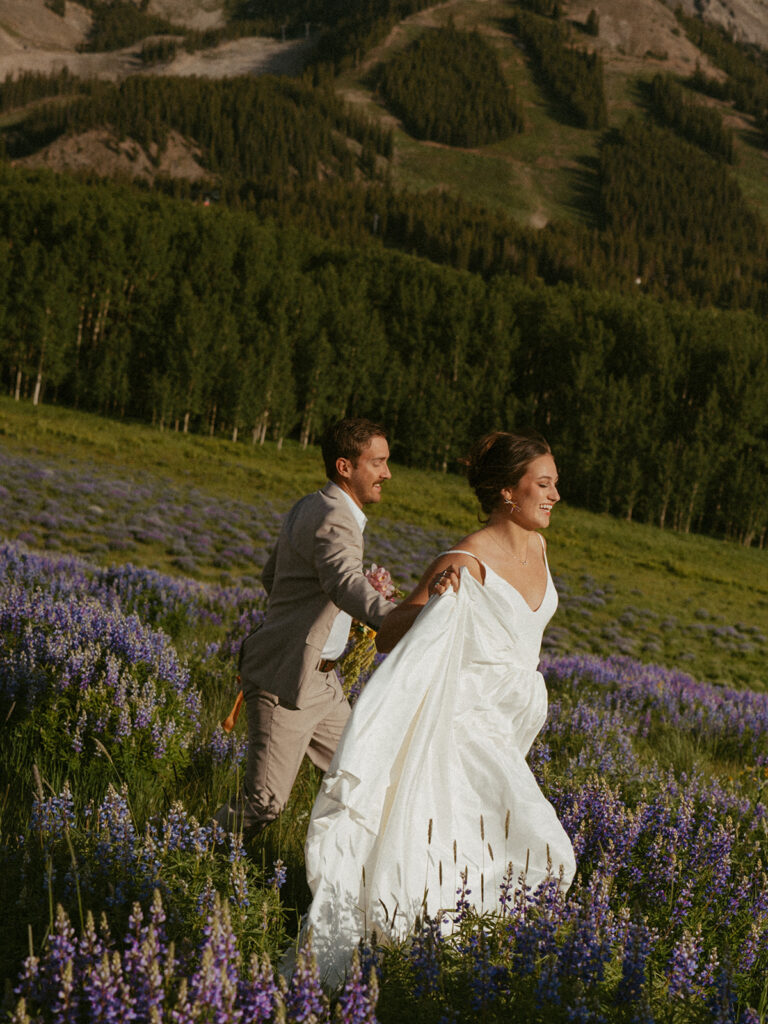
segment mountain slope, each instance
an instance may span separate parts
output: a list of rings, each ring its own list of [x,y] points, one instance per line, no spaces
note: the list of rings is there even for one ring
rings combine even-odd
[[[386,128],[394,127],[394,154],[387,172],[394,187],[420,191],[436,189],[514,217],[518,223],[538,229],[551,222],[580,221],[590,228],[595,222],[594,193],[602,132],[576,127],[549,96],[527,53],[509,29],[519,5],[503,0],[450,0],[420,11],[396,25],[382,43],[366,54],[360,66],[337,77],[335,91]],[[376,70],[421,34],[450,23],[461,29],[478,30],[497,50],[508,82],[518,98],[526,130],[493,145],[470,149],[419,141],[407,134],[377,93]],[[76,76],[120,78],[140,73],[218,78],[239,74],[300,73],[316,44],[316,35],[286,40],[245,37],[189,53],[180,46],[171,60],[147,67],[141,60],[141,42],[112,53],[80,53],[75,49],[86,38],[90,15],[85,8],[67,0],[64,19],[57,16],[40,0],[0,0],[0,77],[22,71],[53,72],[67,66]],[[599,55],[603,65],[609,125],[619,127],[632,112],[645,116],[647,101],[642,84],[659,72],[687,79],[698,66],[710,80],[723,79],[723,73],[689,41],[670,8],[658,0],[572,0],[563,7],[570,45]],[[696,95],[696,102],[715,105],[735,132],[735,174],[746,196],[768,221],[768,196],[764,168],[768,152],[753,120],[734,111],[728,104]],[[109,176],[116,172],[146,178],[167,172],[144,162],[116,161],[109,152],[123,145],[118,132],[110,146],[95,145],[92,135],[60,142],[25,158],[28,163],[66,170],[76,165]],[[148,12],[193,29],[221,25],[224,6],[217,0],[151,0]],[[741,23],[735,2],[731,7],[741,35],[757,38],[761,25],[768,33],[768,20],[755,0],[750,0]],[[201,173],[194,161],[178,161],[170,173],[196,179]],[[600,27],[597,36],[584,31],[592,10]],[[197,150],[200,140],[187,139],[187,151]]]

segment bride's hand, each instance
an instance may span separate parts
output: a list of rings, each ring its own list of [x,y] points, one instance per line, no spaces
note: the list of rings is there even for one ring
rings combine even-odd
[[[459,585],[459,576],[455,566],[451,565],[435,575],[429,585],[427,593],[431,596],[444,594],[451,586],[454,591],[458,591]]]

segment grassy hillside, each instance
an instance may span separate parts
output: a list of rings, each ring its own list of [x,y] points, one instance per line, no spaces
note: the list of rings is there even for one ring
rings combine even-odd
[[[394,180],[405,187],[420,190],[437,188],[455,192],[467,200],[512,214],[522,223],[539,227],[551,220],[592,222],[589,200],[602,132],[574,127],[563,111],[547,97],[524,49],[509,32],[509,20],[519,4],[495,0],[479,4],[471,0],[452,0],[408,18],[392,31],[384,44],[369,53],[362,66],[339,77],[336,89],[347,98],[364,106],[369,115],[395,126]],[[466,150],[419,142],[408,135],[385,108],[375,88],[376,69],[422,34],[452,21],[458,28],[481,33],[498,51],[508,83],[521,101],[526,131],[494,145]],[[670,9],[660,3],[630,4],[614,0],[586,3],[573,2],[562,5],[573,45],[598,52],[604,60],[609,126],[621,126],[630,114],[645,110],[642,84],[660,72],[686,78],[698,64],[717,76],[708,58],[686,40]],[[712,102],[726,116],[735,132],[736,164],[735,173],[745,194],[768,218],[768,195],[765,190],[764,153],[750,120],[736,116],[727,104]],[[593,7],[601,17],[601,31],[597,38],[586,35],[583,25]]]
[[[512,37],[502,31],[515,5],[494,0],[480,5],[467,0],[455,0],[412,16],[391,33],[386,43],[369,54],[362,67],[340,77],[336,88],[347,98],[364,104],[369,115],[393,122],[374,89],[375,70],[421,34],[451,21],[459,28],[478,31],[497,49],[508,83],[517,91],[525,117],[525,132],[492,145],[469,150],[421,142],[408,135],[397,122],[395,129],[395,154],[394,181],[414,191],[438,188],[456,192],[469,201],[513,214],[520,222],[539,227],[553,219],[570,219],[583,216],[574,206],[577,169],[596,159],[600,131],[586,131],[561,123],[534,81],[524,55]]]
[[[323,484],[319,451],[287,442],[281,449],[166,432],[49,407],[34,407],[0,399],[0,459],[3,463],[0,503],[4,537],[24,539],[31,547],[77,551],[102,564],[128,562],[208,580],[254,582],[284,513],[294,497]],[[677,534],[568,507],[568,466],[560,465],[563,498],[548,532],[550,560],[561,594],[561,606],[547,633],[546,653],[630,654],[644,661],[685,669],[697,677],[730,685],[765,689],[768,648],[768,553],[698,536]],[[396,467],[381,506],[371,512],[366,551],[372,560],[388,566],[406,589],[432,557],[477,525],[474,500],[463,478]]]

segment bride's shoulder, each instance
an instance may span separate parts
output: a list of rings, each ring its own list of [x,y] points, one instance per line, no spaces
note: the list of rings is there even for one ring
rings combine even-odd
[[[483,555],[483,544],[476,541],[478,531],[462,538],[441,554],[440,561],[452,564],[457,570],[465,566],[474,577],[484,582],[485,562]]]
[[[461,550],[470,555],[478,556],[482,557],[484,551],[486,546],[485,528],[484,527],[469,534],[462,538],[453,545],[453,550]]]

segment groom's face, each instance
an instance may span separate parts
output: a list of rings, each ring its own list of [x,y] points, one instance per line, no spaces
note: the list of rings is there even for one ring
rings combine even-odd
[[[386,438],[378,436],[371,439],[370,444],[360,454],[355,461],[343,459],[338,460],[337,465],[340,484],[360,507],[367,504],[380,502],[381,498],[381,486],[383,481],[392,478],[388,467],[389,449]]]

